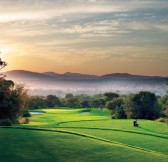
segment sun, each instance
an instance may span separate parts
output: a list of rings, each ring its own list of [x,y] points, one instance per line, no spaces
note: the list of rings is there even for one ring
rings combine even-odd
[[[13,54],[11,53],[16,53],[17,49],[17,47],[16,46],[12,44],[4,43],[0,42],[0,58],[5,59],[9,58],[7,57]]]

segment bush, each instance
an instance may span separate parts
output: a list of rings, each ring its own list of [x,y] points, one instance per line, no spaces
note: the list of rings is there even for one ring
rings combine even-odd
[[[158,119],[159,122],[165,122],[165,119],[163,118]]]
[[[22,124],[28,124],[29,123],[29,119],[27,118],[23,118],[19,120],[19,123]]]
[[[25,111],[23,114],[23,117],[31,117],[31,115],[29,111]]]
[[[158,120],[159,122],[168,123],[168,119],[166,118],[159,118]]]
[[[0,121],[0,126],[11,126],[12,125],[12,121],[9,119],[3,119],[1,120]]]
[[[126,119],[127,117],[125,112],[122,106],[121,107],[117,107],[115,111],[115,118],[118,119]]]

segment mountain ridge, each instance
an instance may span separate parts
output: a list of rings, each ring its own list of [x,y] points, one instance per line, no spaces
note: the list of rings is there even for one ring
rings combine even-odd
[[[165,95],[167,88],[167,77],[155,76],[150,76],[134,75],[126,73],[116,73],[101,75],[101,76],[68,72],[63,74],[60,74],[52,72],[47,72],[41,73],[22,70],[15,70],[2,73],[7,76],[6,79],[12,80],[17,83],[27,85],[30,91],[30,95],[42,95],[55,94],[61,96],[63,96],[68,93],[79,94],[96,94],[103,93],[109,91],[118,92],[116,93],[124,94],[135,93],[144,90],[153,92],[159,95]]]
[[[45,77],[54,78],[59,77],[63,79],[75,79],[74,77],[78,78],[79,79],[85,79],[83,78],[90,79],[104,79],[102,78],[107,79],[113,77],[141,77],[146,78],[144,77],[149,78],[166,78],[168,77],[158,76],[152,76],[142,75],[138,75],[126,73],[111,73],[102,75],[98,76],[100,75],[84,74],[78,73],[66,72],[62,74],[53,72],[45,72],[39,73],[41,72],[36,72],[25,70],[10,70],[12,71],[7,71],[2,73],[6,75],[9,76],[7,75],[14,77],[19,77],[23,76],[32,77]]]

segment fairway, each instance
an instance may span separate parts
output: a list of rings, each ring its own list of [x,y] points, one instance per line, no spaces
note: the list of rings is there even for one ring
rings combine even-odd
[[[113,162],[132,161],[138,162],[145,161],[149,161],[164,162],[168,161],[168,126],[165,124],[153,121],[143,120],[138,120],[140,127],[132,127],[133,120],[115,120],[110,118],[110,112],[104,108],[102,117],[99,109],[94,109],[89,113],[83,113],[81,109],[44,109],[39,111],[45,112],[42,114],[35,114],[30,117],[30,122],[26,125],[15,125],[11,128],[0,128],[0,143],[1,141],[0,150],[0,161],[9,162],[18,161],[40,161],[77,162],[91,162],[98,161],[102,162],[115,161]]]

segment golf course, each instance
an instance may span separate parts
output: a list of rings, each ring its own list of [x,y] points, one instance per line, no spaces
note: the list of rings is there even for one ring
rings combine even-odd
[[[42,162],[105,162],[120,162],[124,161],[143,162],[168,162],[168,124],[147,120],[138,120],[139,127],[133,127],[133,120],[129,119],[111,119],[110,111],[104,108],[101,113],[100,109],[91,109],[87,111],[83,109],[76,109],[60,108],[58,109],[44,109],[34,110],[29,118],[29,124],[15,125],[11,127],[1,127],[0,130],[0,161],[3,162],[37,161]]]

